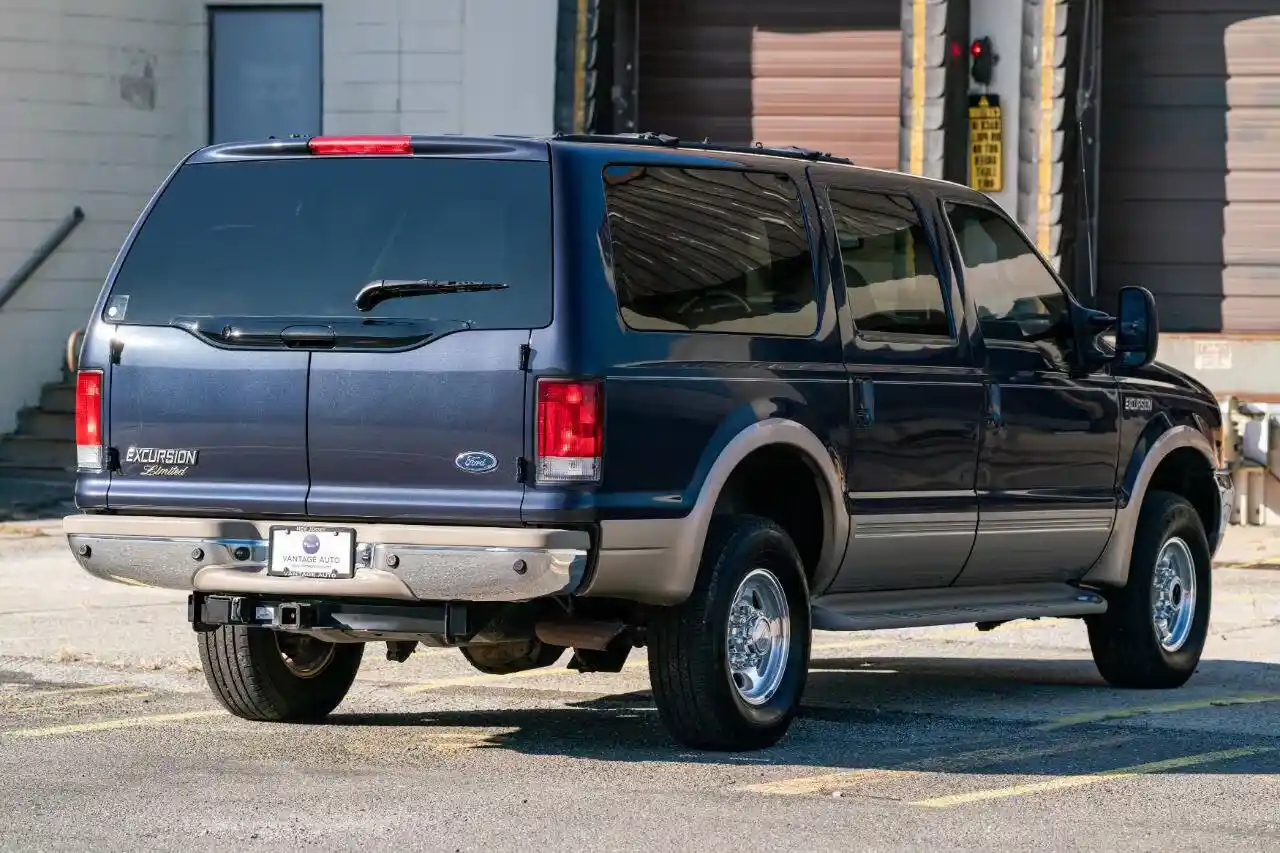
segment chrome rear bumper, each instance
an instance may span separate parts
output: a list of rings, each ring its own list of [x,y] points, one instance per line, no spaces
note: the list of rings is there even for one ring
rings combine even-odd
[[[128,584],[186,591],[378,598],[417,601],[516,601],[575,593],[585,576],[591,539],[585,531],[373,524],[353,525],[357,540],[355,577],[336,579],[273,576],[267,572],[268,529],[273,525],[291,522],[90,515],[81,514],[64,519],[64,531],[73,554],[84,570],[103,579]]]

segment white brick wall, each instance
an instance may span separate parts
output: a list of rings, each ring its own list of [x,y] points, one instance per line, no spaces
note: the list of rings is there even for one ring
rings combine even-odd
[[[0,314],[0,434],[12,428],[17,410],[36,401],[41,384],[56,377],[67,334],[83,324],[123,238],[159,182],[179,158],[207,141],[207,3],[191,0],[0,0],[0,281],[9,277],[75,204],[86,210],[86,220]],[[544,133],[552,130],[556,0],[325,0],[323,5],[324,133]]]
[[[17,409],[36,400],[42,382],[55,378],[67,334],[82,325],[122,239],[159,180],[202,133],[204,105],[186,95],[199,83],[191,70],[201,62],[189,36],[197,20],[189,3],[148,0],[0,0],[0,277],[7,279],[76,204],[84,208],[87,218],[0,315],[0,431],[11,429]],[[146,68],[153,74],[155,104],[149,103]]]

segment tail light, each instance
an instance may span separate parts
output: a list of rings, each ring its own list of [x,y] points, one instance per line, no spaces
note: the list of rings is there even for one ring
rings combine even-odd
[[[348,136],[314,137],[309,140],[308,147],[314,155],[375,155],[412,154],[411,137],[407,135],[395,136],[365,136]]]
[[[101,470],[104,466],[104,446],[102,432],[102,396],[103,374],[99,369],[78,371],[76,385],[76,428],[77,468],[84,470]]]
[[[601,476],[603,444],[603,390],[600,381],[575,381],[540,379],[537,385],[537,482],[544,483],[598,482]]]

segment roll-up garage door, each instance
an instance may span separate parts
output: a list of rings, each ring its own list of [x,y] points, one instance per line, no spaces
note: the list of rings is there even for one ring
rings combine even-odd
[[[1280,0],[1104,0],[1100,154],[1099,249],[1099,307],[1113,309],[1116,289],[1125,284],[1141,284],[1154,292],[1165,331],[1280,332],[1280,48]]]
[[[896,169],[898,163],[901,60],[901,0],[643,0],[639,13],[639,97],[640,129],[691,138],[738,143],[758,142],[776,146],[799,145],[853,158],[862,165]]]

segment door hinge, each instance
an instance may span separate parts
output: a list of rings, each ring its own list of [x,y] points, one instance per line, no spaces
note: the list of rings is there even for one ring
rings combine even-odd
[[[519,348],[519,370],[526,373],[530,367],[532,351],[531,346],[527,344],[521,344]]]

